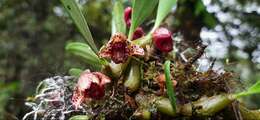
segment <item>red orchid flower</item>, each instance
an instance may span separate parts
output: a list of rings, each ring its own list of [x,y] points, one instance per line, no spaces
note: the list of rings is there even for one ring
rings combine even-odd
[[[161,27],[161,28],[156,29],[154,33],[152,35],[153,42],[156,48],[163,52],[169,52],[173,50],[173,41],[171,35],[172,33],[166,28]]]
[[[106,84],[111,82],[110,78],[103,74],[99,72],[90,72],[89,70],[85,70],[80,76],[78,80],[78,82],[74,91],[72,99],[72,102],[76,109],[80,106],[80,104],[84,102],[85,100],[89,99],[100,100],[105,94],[105,84]]]
[[[113,35],[107,45],[101,49],[100,54],[99,52],[100,57],[107,58],[111,58],[112,61],[117,64],[122,63],[123,63],[127,60],[128,56],[139,55],[139,56],[143,56],[144,54],[144,50],[138,46],[131,44],[128,40],[127,42],[127,38],[124,34],[120,33],[115,33],[117,34]]]

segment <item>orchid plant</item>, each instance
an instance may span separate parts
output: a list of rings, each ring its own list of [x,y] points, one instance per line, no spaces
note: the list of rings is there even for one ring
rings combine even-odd
[[[109,119],[116,119],[112,117],[113,110],[116,114],[121,109],[129,109],[128,113],[124,115],[114,115],[126,119],[136,118],[143,119],[152,119],[152,115],[159,115],[164,114],[170,117],[177,117],[180,115],[188,117],[197,116],[213,116],[241,97],[253,94],[260,93],[260,82],[258,82],[247,90],[239,93],[230,93],[222,89],[223,87],[223,82],[232,79],[228,72],[220,75],[216,72],[212,70],[203,73],[195,70],[196,65],[190,65],[197,61],[192,58],[186,63],[176,57],[175,49],[179,49],[174,44],[174,34],[166,27],[160,26],[169,13],[172,12],[177,5],[177,0],[131,0],[131,6],[124,6],[122,0],[114,0],[112,11],[112,29],[111,37],[108,42],[99,49],[96,47],[94,39],[91,34],[86,20],[83,15],[79,6],[74,0],[61,0],[62,4],[74,22],[79,31],[87,42],[85,43],[73,42],[66,45],[66,51],[78,57],[86,63],[94,67],[96,71],[87,69],[83,70],[77,68],[73,68],[69,70],[70,75],[75,77],[76,82],[73,85],[73,91],[71,97],[71,107],[75,110],[82,111],[83,115],[77,115],[70,118],[72,120],[80,119],[82,120],[108,118]],[[210,94],[210,96],[205,96],[195,92],[189,91],[187,94],[187,90],[192,89],[186,86],[198,85],[201,89],[206,88],[211,85],[213,90],[217,89],[214,94]],[[143,29],[142,25],[155,9],[157,11],[154,25],[148,31]],[[207,78],[211,80],[202,83],[198,79]],[[195,99],[184,95],[194,94],[198,95]],[[96,113],[93,111],[98,111],[103,114]],[[114,108],[112,104],[118,104]]]

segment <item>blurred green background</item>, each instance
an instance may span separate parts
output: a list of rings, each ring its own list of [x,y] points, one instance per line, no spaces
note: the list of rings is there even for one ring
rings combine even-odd
[[[63,8],[58,0],[0,0],[0,104],[0,119],[21,119],[24,114],[31,110],[23,104],[28,96],[33,96],[37,83],[47,77],[58,75],[66,75],[69,68],[77,66],[81,68],[88,67],[72,58],[64,52],[64,45],[70,41],[84,41]],[[212,58],[216,58],[216,63],[214,69],[219,71],[230,70],[235,72],[242,83],[246,87],[260,79],[260,0],[178,0],[178,8],[173,8],[173,12],[166,20],[166,24],[171,26],[172,31],[176,31],[176,34],[181,34],[183,39],[188,43],[192,43],[197,40],[202,39],[203,43],[208,45],[205,55],[198,61],[200,65],[199,69],[204,70],[208,68]],[[96,42],[99,47],[110,38],[111,22],[111,0],[77,0],[82,8]],[[259,96],[251,96],[246,99],[251,102],[247,105],[251,108],[260,108]],[[153,21],[151,17],[143,27],[149,27]],[[126,0],[126,6],[129,4]]]

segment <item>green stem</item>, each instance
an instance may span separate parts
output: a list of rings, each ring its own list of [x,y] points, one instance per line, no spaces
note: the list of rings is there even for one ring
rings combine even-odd
[[[144,47],[146,45],[151,43],[152,38],[152,34],[150,33],[145,36],[141,38],[131,42],[134,43],[132,44],[138,45],[142,47]]]

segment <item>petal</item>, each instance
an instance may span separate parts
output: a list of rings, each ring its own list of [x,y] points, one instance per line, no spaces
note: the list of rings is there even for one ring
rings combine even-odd
[[[136,45],[132,45],[131,48],[131,55],[145,56],[144,55],[144,49]]]
[[[101,81],[100,80],[100,85],[102,85],[102,86],[106,84],[111,82],[111,79],[107,76],[99,72],[93,72],[93,74],[95,74]]]
[[[75,108],[75,109],[79,109],[78,108],[82,102],[83,102],[85,98],[84,93],[82,93],[82,92],[78,90],[78,88],[76,88],[76,89],[73,93],[72,99],[72,103]]]
[[[99,84],[100,82],[99,78],[97,76],[90,72],[84,72],[80,75],[77,85],[78,85],[78,89],[81,91],[83,91],[89,88],[92,82]]]
[[[103,58],[110,58],[111,56],[111,47],[109,46],[107,47],[101,48],[100,53],[99,51],[99,56]]]
[[[109,42],[110,44],[119,43],[117,42],[127,43],[127,37],[122,33],[115,33],[111,38]]]

